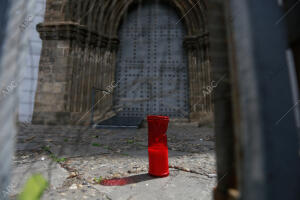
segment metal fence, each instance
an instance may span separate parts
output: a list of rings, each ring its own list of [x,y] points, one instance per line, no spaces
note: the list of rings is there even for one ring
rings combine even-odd
[[[35,0],[24,1],[10,0],[5,0],[0,2],[0,24],[1,28],[0,43],[1,47],[0,56],[0,93],[1,91],[0,100],[0,105],[1,109],[0,116],[0,189],[0,199],[7,199],[7,190],[9,182],[10,172],[14,146],[15,141],[14,138],[16,134],[16,126],[15,122],[17,116],[18,100],[19,80],[22,80],[22,71],[24,67],[23,63],[25,62],[28,49],[28,32],[21,29],[22,25],[28,23],[23,19],[26,19],[27,13],[31,13],[35,4]]]

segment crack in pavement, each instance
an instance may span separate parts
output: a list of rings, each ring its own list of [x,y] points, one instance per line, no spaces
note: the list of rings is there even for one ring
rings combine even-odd
[[[169,165],[169,168],[171,168],[186,172],[191,173],[202,175],[207,176],[205,177],[211,178],[208,174],[204,173],[198,172],[197,171],[182,167],[174,165]]]

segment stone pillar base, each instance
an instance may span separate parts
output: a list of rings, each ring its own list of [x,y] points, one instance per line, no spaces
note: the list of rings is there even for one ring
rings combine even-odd
[[[212,124],[214,121],[213,112],[205,113],[197,112],[194,112],[190,113],[190,121],[193,122],[198,122],[200,126],[205,125]]]
[[[70,124],[71,118],[71,113],[69,112],[35,112],[33,115],[32,124],[36,124],[51,125],[59,125]]]
[[[35,112],[33,115],[32,124],[52,125],[89,125],[90,121],[90,113],[86,114],[87,113],[81,113],[63,112]]]

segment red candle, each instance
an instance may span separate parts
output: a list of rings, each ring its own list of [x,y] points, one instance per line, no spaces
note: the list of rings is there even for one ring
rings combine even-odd
[[[168,156],[167,137],[166,133],[168,126],[169,118],[164,116],[148,116],[147,121],[148,119],[148,146],[149,168],[149,174],[155,176],[161,177],[168,176],[169,174]]]

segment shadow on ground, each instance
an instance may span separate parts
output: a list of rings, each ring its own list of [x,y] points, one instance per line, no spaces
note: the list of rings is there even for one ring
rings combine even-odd
[[[119,178],[108,179],[102,180],[100,182],[101,185],[106,186],[122,186],[132,184],[134,184],[150,180],[158,178],[156,177],[151,176],[147,173],[143,174],[140,174],[127,177]]]

